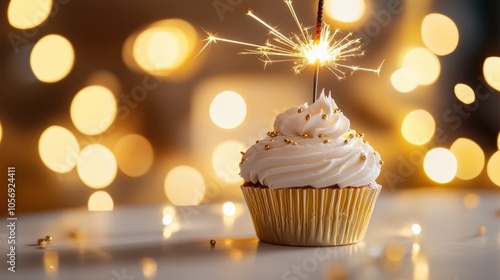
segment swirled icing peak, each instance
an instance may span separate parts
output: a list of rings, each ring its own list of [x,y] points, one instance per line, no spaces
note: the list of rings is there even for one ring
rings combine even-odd
[[[280,132],[280,134],[290,136],[298,136],[302,137],[306,133],[308,137],[317,138],[321,136],[331,138],[337,138],[344,134],[349,130],[350,122],[341,112],[333,99],[325,96],[323,91],[317,101],[310,106],[306,103],[296,108],[291,108],[278,115],[274,123],[274,130]]]
[[[382,163],[380,156],[364,139],[364,135],[350,129],[350,121],[338,108],[331,95],[326,96],[323,91],[319,98],[310,106],[306,103],[296,107],[288,109],[277,116],[274,125],[274,131],[270,131],[265,139],[258,141],[244,153],[240,167],[240,174],[245,181],[274,188],[301,187],[308,186],[318,188],[334,186],[343,187],[358,187],[375,184],[375,179],[379,176]]]

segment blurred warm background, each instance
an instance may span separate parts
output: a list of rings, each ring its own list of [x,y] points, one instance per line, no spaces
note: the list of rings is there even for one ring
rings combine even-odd
[[[239,167],[240,153],[271,129],[274,116],[286,108],[312,101],[312,67],[294,75],[291,63],[273,63],[265,68],[256,56],[238,55],[244,47],[219,41],[196,56],[205,43],[206,30],[228,38],[262,45],[268,38],[267,29],[245,14],[249,9],[285,34],[299,32],[283,0],[205,0],[201,1],[117,0],[12,0],[1,2],[0,81],[0,178],[6,183],[8,165],[16,167],[17,212],[28,212],[86,206],[89,210],[109,210],[121,205],[164,203],[176,205],[195,205],[206,202],[241,201]],[[319,87],[333,92],[334,98],[355,129],[365,133],[366,138],[382,155],[385,162],[379,181],[387,193],[409,188],[442,186],[447,189],[500,189],[500,2],[493,0],[434,1],[384,0],[326,0],[324,22],[362,38],[365,55],[349,63],[375,69],[384,61],[380,75],[359,71],[341,82],[326,70],[320,72]],[[294,0],[297,17],[307,26],[315,25],[317,2],[312,0]],[[0,200],[5,201],[8,193],[2,190]]]

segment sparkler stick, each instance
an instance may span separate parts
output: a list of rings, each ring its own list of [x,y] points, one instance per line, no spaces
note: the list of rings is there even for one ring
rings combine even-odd
[[[315,43],[317,47],[320,44],[321,38],[322,23],[323,9],[324,0],[319,0],[318,3],[317,21],[316,26],[316,28]],[[319,79],[319,74],[320,62],[319,58],[316,58],[314,65],[313,87],[313,102],[315,102],[317,94],[318,83]]]

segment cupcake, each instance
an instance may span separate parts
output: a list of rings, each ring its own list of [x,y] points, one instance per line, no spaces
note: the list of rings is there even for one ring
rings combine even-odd
[[[310,107],[307,103],[287,110],[277,116],[274,123],[274,130],[269,132],[266,138],[258,141],[243,154],[240,166],[240,175],[245,180],[241,188],[258,237],[261,241],[276,244],[300,246],[333,246],[357,243],[364,238],[376,199],[381,189],[380,185],[375,182],[380,173],[382,162],[380,156],[364,139],[364,135],[350,129],[350,121],[339,109],[329,93],[328,97],[322,92],[319,98]]]

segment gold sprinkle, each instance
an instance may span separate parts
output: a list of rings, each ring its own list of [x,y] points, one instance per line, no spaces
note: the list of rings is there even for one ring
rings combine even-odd
[[[241,156],[242,155],[245,155],[245,152],[244,151],[240,151]]]
[[[354,138],[354,134],[350,134],[349,133],[348,138]]]
[[[303,133],[302,136],[304,138],[308,138],[309,136],[307,133]]]
[[[258,140],[255,142],[257,144],[261,142],[262,141]]]
[[[357,132],[356,137],[361,138],[362,138],[364,137],[364,133],[358,133]]]
[[[269,131],[267,134],[267,136],[271,137],[272,138],[273,138],[279,135],[279,131]]]
[[[305,110],[303,108],[299,108],[298,111],[298,113],[301,113]]]
[[[53,238],[50,236],[46,236],[44,240],[49,244],[51,244],[53,242]]]
[[[38,239],[37,246],[38,244],[39,248],[46,248],[47,246],[47,241],[44,240],[46,239],[40,238],[42,239]]]
[[[379,160],[379,164],[382,165],[384,164],[384,161],[383,160]]]
[[[340,113],[341,111],[341,110],[337,108],[333,110],[333,113]]]
[[[331,142],[330,139],[325,139],[323,143],[326,144]]]
[[[310,113],[309,115],[308,113],[305,118],[307,120],[309,120],[311,117]]]
[[[276,140],[274,139],[269,140],[272,142],[273,142]]]
[[[285,143],[290,144],[297,145],[297,142],[294,141],[288,138],[285,138],[284,141]]]
[[[328,115],[327,114],[323,114],[322,117],[322,119],[325,119],[323,120],[327,119]]]
[[[487,229],[486,227],[482,225],[483,226],[478,227],[477,231],[478,235],[484,235],[486,233]]]
[[[265,145],[264,149],[265,147],[265,150],[269,150],[270,148],[270,146],[269,145]]]
[[[362,141],[366,144],[369,144],[369,142],[365,140]]]
[[[215,247],[216,243],[216,241],[212,239],[209,241],[209,243],[211,247]]]
[[[319,134],[318,136],[319,138],[323,138],[324,136],[324,134]]]
[[[365,154],[362,154],[361,156],[361,160],[366,160],[367,158]]]
[[[348,144],[349,143],[348,139],[345,139],[344,142],[344,144]]]

